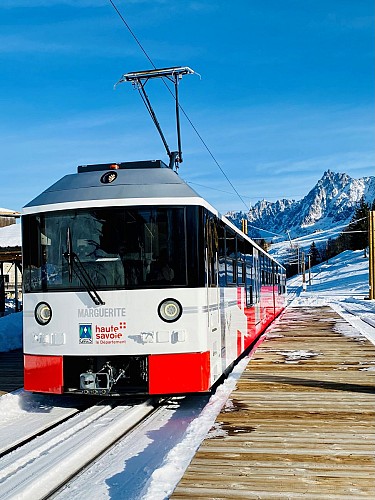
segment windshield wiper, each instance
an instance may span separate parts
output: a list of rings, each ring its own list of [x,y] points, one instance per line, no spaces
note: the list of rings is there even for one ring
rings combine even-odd
[[[99,295],[95,286],[93,282],[76,253],[73,250],[72,240],[71,235],[70,226],[67,229],[67,251],[63,253],[64,258],[68,261],[68,273],[69,283],[72,283],[73,277],[73,273],[76,275],[83,285],[91,298],[96,305],[104,305],[105,303]]]

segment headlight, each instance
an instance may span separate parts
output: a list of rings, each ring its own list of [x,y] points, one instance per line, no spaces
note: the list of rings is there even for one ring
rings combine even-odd
[[[182,306],[177,300],[168,298],[161,302],[158,308],[158,313],[161,319],[167,322],[172,322],[177,321],[181,317],[182,311]]]
[[[34,312],[36,321],[41,325],[47,325],[50,321],[52,317],[52,310],[50,306],[45,302],[41,302],[37,304],[37,305]]]

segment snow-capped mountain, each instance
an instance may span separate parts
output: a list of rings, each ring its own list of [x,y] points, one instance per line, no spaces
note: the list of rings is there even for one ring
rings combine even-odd
[[[286,237],[289,231],[292,238],[349,223],[354,213],[356,206],[363,196],[367,202],[371,204],[375,197],[375,177],[371,176],[355,179],[344,173],[336,173],[328,170],[306,196],[300,200],[294,200],[282,199],[275,202],[269,202],[265,200],[258,201],[248,212],[229,212],[226,216],[240,228],[242,218],[247,218],[249,235],[256,238],[272,236],[269,232]],[[254,228],[264,229],[264,232]]]

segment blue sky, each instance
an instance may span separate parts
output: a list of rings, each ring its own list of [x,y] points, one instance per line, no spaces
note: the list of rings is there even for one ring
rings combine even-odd
[[[181,105],[246,204],[254,204],[258,199],[299,198],[305,195],[328,168],[357,177],[375,174],[374,161],[374,0],[177,0],[114,0],[156,67],[189,66],[202,76],[186,75],[180,85]],[[113,87],[123,73],[152,68],[108,0],[1,0],[0,5],[0,158],[1,164],[0,207],[18,210],[40,192],[65,174],[74,172],[79,164],[159,158],[167,161],[163,146],[137,92],[128,83]],[[182,142],[184,158],[179,174],[222,212],[245,208],[187,121],[182,117]],[[148,83],[147,89],[171,148],[175,150],[174,103],[161,81]]]

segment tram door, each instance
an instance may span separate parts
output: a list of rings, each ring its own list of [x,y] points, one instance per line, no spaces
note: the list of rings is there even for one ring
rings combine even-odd
[[[260,301],[261,279],[261,275],[259,257],[259,251],[254,248],[253,253],[253,292],[254,296],[255,318],[255,326],[259,323],[261,319],[260,312]]]
[[[207,216],[205,226],[205,241],[206,245],[205,258],[206,280],[207,308],[207,317],[208,339],[211,355],[210,361],[212,381],[217,379],[221,373],[221,338],[220,315],[220,300],[219,277],[218,252],[218,241],[217,226],[214,217]]]

